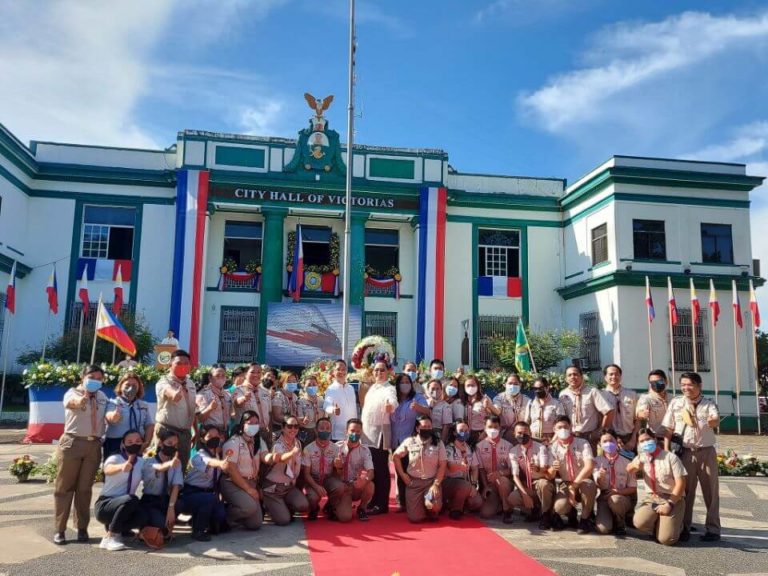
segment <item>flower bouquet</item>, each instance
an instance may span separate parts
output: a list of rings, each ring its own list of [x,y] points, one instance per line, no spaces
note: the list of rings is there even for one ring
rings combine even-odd
[[[15,458],[12,462],[9,468],[9,472],[16,478],[19,483],[27,482],[30,474],[34,471],[36,466],[34,461],[30,455],[26,454],[22,456]]]

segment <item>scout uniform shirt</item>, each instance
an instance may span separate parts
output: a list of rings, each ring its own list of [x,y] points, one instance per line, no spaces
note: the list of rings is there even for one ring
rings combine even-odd
[[[104,474],[104,484],[100,496],[111,498],[127,495],[135,495],[138,486],[142,479],[142,473],[144,462],[143,457],[137,456],[131,471],[127,472],[121,471],[115,474],[109,475]],[[127,460],[125,455],[118,453],[110,456],[104,461],[104,466],[113,465],[123,465]]]
[[[270,427],[271,417],[271,396],[269,390],[260,385],[253,388],[248,384],[244,384],[241,386],[237,387],[232,395],[232,400],[235,407],[235,420],[240,421],[243,413],[249,410],[256,412],[258,414],[261,427],[266,428]],[[238,405],[238,400],[247,396],[250,391],[250,398],[242,404]]]
[[[210,465],[210,461],[218,459],[217,457],[212,455],[205,449],[199,449],[192,458],[190,462],[190,466],[184,484],[207,490],[218,490],[218,485],[221,474],[221,469]]]
[[[104,392],[98,391],[89,397],[85,391],[79,388],[71,388],[64,395],[63,402],[65,410],[64,434],[76,437],[93,439],[100,438],[104,435],[106,425],[105,417],[108,399]],[[79,401],[85,396],[86,400],[85,407],[65,408],[71,400]]]
[[[395,453],[408,456],[408,463],[407,474],[413,478],[424,480],[432,479],[436,477],[440,462],[446,461],[446,450],[444,445],[441,440],[435,444],[432,438],[423,442],[419,436],[411,436],[402,442]]]
[[[450,471],[447,467],[445,477],[448,478],[456,478],[470,481],[470,472],[472,468],[478,466],[474,458],[474,454],[469,445],[465,443],[465,446],[463,450],[453,442],[446,447],[446,459],[448,463],[469,465],[468,469],[463,471],[461,470]]]
[[[560,415],[565,415],[565,410],[562,404],[557,400],[548,395],[543,401],[537,398],[534,399],[528,404],[524,420],[528,422],[530,426],[532,436],[536,438],[543,438],[547,435],[554,435],[554,420]]]
[[[531,401],[528,397],[519,392],[516,396],[511,396],[505,392],[495,396],[493,403],[496,408],[501,410],[501,424],[503,428],[510,428],[519,420],[524,420],[528,405]]]
[[[272,398],[272,407],[277,405],[282,407],[284,417],[293,416],[297,416],[297,397],[294,393],[282,388],[278,388]],[[282,425],[282,422],[275,422],[275,424]]]
[[[567,444],[562,444],[560,440],[553,440],[549,447],[550,466],[557,459],[560,463],[558,475],[564,481],[570,482],[574,480],[589,461],[593,460],[593,455],[591,447],[588,441],[571,435],[571,441]]]
[[[485,420],[488,413],[483,404],[487,396],[483,395],[481,399],[477,401],[462,405],[463,410],[461,416],[469,426],[471,431],[483,431],[485,426]]]
[[[165,472],[155,471],[154,465],[163,463],[157,455],[156,457],[143,459],[143,464],[141,469],[141,473],[143,484],[143,495],[166,496],[170,494],[170,490],[172,486],[183,486],[184,480],[181,464],[177,464]]]
[[[159,379],[156,385],[157,408],[156,419],[157,423],[178,431],[188,431],[193,424],[196,410],[195,403],[196,397],[194,384],[191,379],[187,378],[182,382],[169,374],[166,374]],[[175,392],[181,387],[183,391],[182,399],[175,403],[166,397],[165,392],[168,388]]]
[[[440,400],[430,405],[432,423],[435,430],[442,431],[443,426],[450,425],[453,421],[453,411],[451,405],[444,400]],[[433,402],[431,399],[429,402]]]
[[[232,414],[232,399],[230,393],[223,389],[219,391],[209,385],[204,388],[197,394],[196,398],[197,412],[199,413],[208,408],[215,397],[217,406],[209,413],[207,419],[201,424],[206,425],[210,424],[215,426],[220,430],[226,431],[228,427],[231,414]]]
[[[530,489],[534,480],[547,477],[544,470],[548,465],[548,452],[546,446],[538,442],[531,440],[527,447],[521,444],[514,446],[510,453],[511,470],[513,475],[524,479],[529,489]],[[538,469],[533,468],[538,465]]]
[[[636,474],[627,473],[627,467],[631,461],[618,453],[617,457],[612,460],[603,455],[595,457],[595,467],[593,473],[593,477],[598,486],[601,490],[605,490],[598,480],[601,469],[606,471],[604,482],[608,489],[615,490],[623,490],[623,489],[637,486]]]
[[[666,499],[671,495],[675,485],[675,479],[687,476],[687,473],[681,461],[675,454],[666,451],[662,449],[658,449],[655,456],[648,454],[639,454],[632,462],[641,465],[644,480],[647,490],[652,494]]]
[[[353,482],[359,478],[362,471],[372,470],[374,468],[369,447],[359,444],[354,447],[350,447],[346,441],[340,441],[335,444],[339,447],[339,456],[342,458],[343,466],[341,473],[341,478],[345,483],[349,483]]]
[[[290,460],[272,464],[266,476],[266,479],[278,484],[282,484],[286,485],[295,483],[300,474],[302,459],[301,449],[302,450],[300,442],[297,437],[294,441],[299,450],[299,454],[294,455]],[[288,447],[282,434],[274,444],[272,451],[274,453],[279,453],[283,454],[292,450],[294,446]]]
[[[499,472],[508,477],[511,467],[509,455],[512,449],[512,444],[500,437],[494,445],[487,437],[476,444],[474,454],[475,464],[480,468],[484,469],[486,473]]]
[[[670,401],[667,411],[661,424],[666,428],[672,430],[683,437],[683,447],[688,448],[701,448],[714,446],[716,440],[714,430],[710,428],[707,422],[712,417],[719,417],[719,412],[717,406],[713,400],[700,396],[695,405],[684,397],[677,397]]]
[[[231,463],[236,465],[239,473],[244,479],[251,480],[255,480],[258,478],[260,465],[262,455],[269,451],[265,449],[261,449],[257,453],[254,449],[254,442],[248,442],[242,435],[234,435],[224,443],[223,448],[224,459]]]
[[[329,441],[325,447],[320,446],[315,440],[305,447],[302,453],[301,460],[301,465],[309,468],[310,474],[315,481],[322,485],[325,479],[333,474],[334,470],[333,460],[339,455],[340,449],[337,445]]]
[[[297,418],[301,427],[309,429],[314,429],[316,425],[317,419],[324,415],[322,409],[322,399],[318,396],[302,395],[297,402]],[[307,423],[303,422],[305,417],[307,418]]]
[[[137,430],[144,439],[146,426],[154,424],[154,418],[149,408],[148,403],[140,399],[136,399],[132,402],[128,402],[124,397],[119,396],[113,399],[109,399],[107,405],[107,412],[111,412],[115,411],[119,412],[121,417],[120,422],[116,423],[108,423],[106,433],[107,438],[122,438],[128,430]]]
[[[600,391],[583,383],[579,393],[567,388],[560,392],[559,399],[571,420],[573,433],[588,433],[596,430],[601,423],[602,416],[613,409]]]
[[[637,404],[636,413],[642,413],[646,408],[650,411],[647,420],[647,426],[657,434],[661,433],[662,422],[668,406],[668,396],[663,396],[655,392],[650,392],[640,395]]]
[[[634,429],[635,416],[637,401],[637,393],[622,386],[619,390],[618,395],[615,391],[608,387],[603,390],[603,396],[615,412],[613,417],[612,426],[616,433],[622,436],[633,433]]]

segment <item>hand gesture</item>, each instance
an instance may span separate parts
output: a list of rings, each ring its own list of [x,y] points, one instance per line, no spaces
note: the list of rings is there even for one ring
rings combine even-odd
[[[418,405],[418,404],[414,399],[410,404],[409,406],[412,411],[415,411]]]
[[[120,410],[116,410],[111,413],[111,422],[115,424],[120,423],[122,419],[122,415]]]
[[[79,401],[79,405],[82,410],[86,410],[86,409],[88,402],[88,397],[84,394]]]
[[[217,407],[218,403],[217,398],[214,396],[209,405],[209,409],[213,410],[214,409]]]
[[[639,419],[648,420],[650,416],[650,411],[649,407],[646,406],[646,407],[642,409],[637,412],[637,416]]]
[[[340,408],[338,404],[339,403],[334,403],[334,412],[336,416],[340,415]]]
[[[308,424],[310,420],[309,418],[310,417],[306,415],[301,419],[301,423],[304,425]]]
[[[552,468],[555,472],[559,472],[560,468],[560,461],[559,459],[555,459],[552,464]]]
[[[183,391],[181,387],[176,390],[175,394],[174,394],[171,399],[173,403],[178,402],[183,398]]]
[[[483,407],[487,410],[490,410],[493,405],[490,399],[486,396],[483,400],[482,403]]]
[[[128,460],[123,464],[122,468],[122,472],[130,472],[133,468],[133,463],[130,461],[132,460]]]
[[[388,398],[387,397],[385,407],[385,411],[390,414],[394,411],[394,407],[391,403],[390,399]]]

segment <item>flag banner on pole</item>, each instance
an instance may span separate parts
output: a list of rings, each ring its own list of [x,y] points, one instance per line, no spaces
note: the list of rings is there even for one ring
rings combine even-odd
[[[16,262],[14,261],[10,274],[9,281],[7,287],[6,294],[5,307],[11,314],[15,314],[15,299],[16,277]]]
[[[736,284],[735,279],[732,282],[732,303],[734,316],[734,320],[740,329],[743,329],[743,322],[741,306]]]
[[[760,317],[759,308],[754,287],[752,279],[749,281],[750,291],[750,309],[752,314],[753,324],[753,328],[758,328],[760,325]]]
[[[652,323],[655,318],[655,309],[650,288],[649,277],[647,276],[645,277],[646,287],[645,299],[647,310],[648,322]]]
[[[515,348],[515,366],[518,371],[531,371],[531,353],[530,348],[522,321],[522,319],[518,319]]]
[[[701,312],[700,303],[698,299],[692,277],[690,280],[690,293],[691,303],[692,317],[692,321],[695,326],[699,324]]]
[[[126,330],[118,318],[107,309],[103,302],[99,302],[96,324],[96,335],[101,338],[115,345],[123,352],[132,356],[136,356],[136,347]]]
[[[46,288],[47,298],[48,298],[49,310],[54,314],[58,314],[58,303],[57,280],[55,265],[54,263]]]
[[[477,282],[478,296],[485,296],[507,298],[518,298],[522,297],[522,279],[518,277],[483,276],[479,276]]]
[[[303,243],[301,225],[297,223],[291,274],[289,280],[288,292],[294,301],[299,302],[301,291],[304,280],[303,247]]]
[[[88,316],[89,312],[89,306],[88,281],[86,273],[84,271],[81,278],[79,291],[78,294],[83,306],[83,312],[84,316]]]
[[[117,278],[115,279],[114,294],[114,298],[112,307],[112,311],[115,315],[119,317],[123,304],[123,291],[122,276],[121,271],[118,267],[117,274]]]
[[[668,278],[668,304],[671,324],[674,326],[678,324],[678,313],[677,309],[670,276]]]
[[[122,281],[131,282],[132,266],[132,261],[123,259],[117,260],[90,258],[79,258],[77,262],[77,276],[82,277],[84,271],[89,281],[116,281],[118,271],[121,273]]]
[[[709,306],[712,316],[713,325],[717,325],[720,313],[720,308],[715,289],[713,280],[710,278],[710,285]]]

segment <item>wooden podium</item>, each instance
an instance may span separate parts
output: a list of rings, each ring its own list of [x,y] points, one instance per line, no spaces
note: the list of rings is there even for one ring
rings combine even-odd
[[[164,344],[158,344],[154,346],[155,360],[155,368],[159,370],[164,370],[170,368],[171,359],[171,355],[178,347],[174,345]]]

